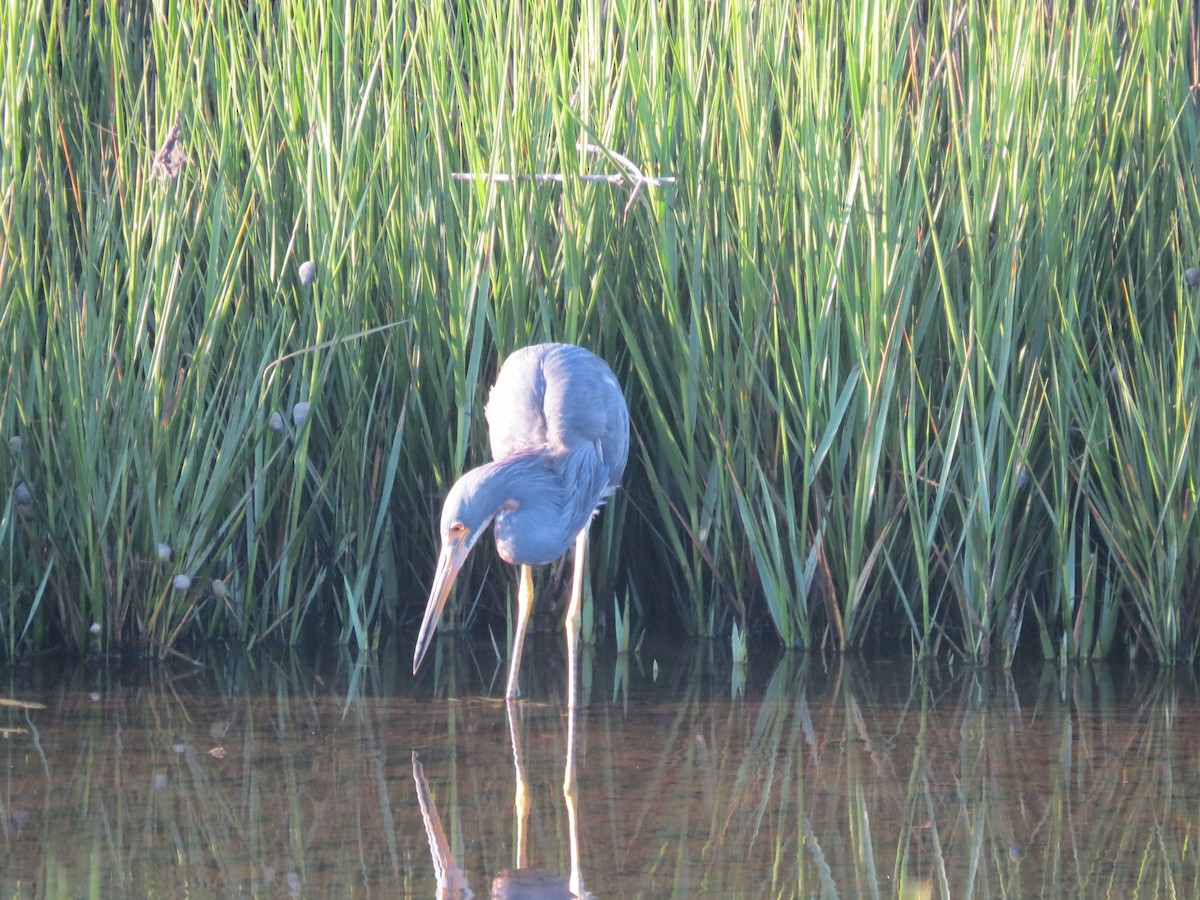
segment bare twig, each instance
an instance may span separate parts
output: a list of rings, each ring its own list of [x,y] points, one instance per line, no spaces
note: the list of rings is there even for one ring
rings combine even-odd
[[[627,218],[630,209],[640,193],[647,180],[639,168],[627,157],[615,151],[596,144],[585,143],[581,145],[581,149],[592,154],[606,156],[625,169],[633,185],[630,195],[623,212],[623,218]]]
[[[675,176],[647,177],[634,162],[619,152],[591,143],[581,143],[580,149],[593,155],[604,156],[625,171],[618,173],[587,173],[576,176],[581,181],[592,183],[605,183],[617,186],[631,185],[630,195],[624,209],[624,216],[628,216],[629,210],[642,193],[645,187],[657,187],[676,184]],[[467,181],[488,181],[496,183],[530,182],[541,183],[565,183],[567,176],[559,173],[539,173],[525,174],[457,172],[451,174],[452,180]]]
[[[288,353],[273,360],[263,369],[261,376],[264,380],[274,367],[290,359],[361,339],[382,332],[392,329],[409,322],[411,320],[405,319],[380,325],[344,336],[332,339]]]
[[[527,174],[455,172],[450,175],[452,179],[462,181],[489,181],[499,183],[532,182],[545,183],[564,183],[568,177],[559,173],[535,173]],[[587,173],[576,176],[580,181],[621,185],[629,181],[628,176],[621,174],[605,174]],[[676,183],[674,176],[645,178],[644,181],[651,186],[656,186]]]
[[[450,175],[453,180],[464,181],[489,181],[497,183],[533,182],[544,183],[563,183],[568,179],[565,175],[558,173],[535,173],[527,174],[455,172]],[[632,180],[625,174],[608,174],[586,173],[575,177],[582,181],[596,183],[607,183],[621,186]],[[640,183],[653,187],[675,184],[676,180],[674,176],[640,178]]]

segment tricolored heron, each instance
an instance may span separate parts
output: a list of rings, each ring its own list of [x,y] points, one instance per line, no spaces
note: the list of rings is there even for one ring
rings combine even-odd
[[[498,553],[507,562],[520,567],[517,620],[505,698],[515,699],[524,639],[533,603],[532,566],[554,562],[575,543],[574,573],[565,624],[570,668],[569,703],[575,705],[575,662],[587,535],[590,522],[599,505],[618,487],[629,453],[629,416],[620,387],[608,364],[584,348],[567,344],[538,344],[516,351],[503,363],[485,408],[494,461],[464,473],[445,499],[441,521],[441,552],[414,654],[414,675],[422,662],[458,571],[481,535],[493,522]]]

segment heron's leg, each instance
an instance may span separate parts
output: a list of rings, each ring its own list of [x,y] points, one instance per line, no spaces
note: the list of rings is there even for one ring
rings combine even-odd
[[[507,684],[505,698],[511,700],[518,696],[518,677],[524,642],[534,598],[532,568],[523,564],[520,568],[520,583],[518,595],[518,606],[509,676]]]
[[[568,705],[572,710],[577,704],[578,647],[581,624],[580,620],[584,572],[586,557],[588,529],[586,525],[576,536],[574,566],[571,595],[565,619],[565,626],[567,645],[569,670],[568,675]]]

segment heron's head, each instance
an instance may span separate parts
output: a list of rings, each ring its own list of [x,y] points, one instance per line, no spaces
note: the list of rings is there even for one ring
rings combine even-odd
[[[413,670],[415,675],[431,641],[457,575],[470,552],[497,514],[504,510],[506,501],[502,485],[495,476],[493,463],[466,473],[455,483],[444,502],[441,520],[441,549],[433,583],[415,648]]]

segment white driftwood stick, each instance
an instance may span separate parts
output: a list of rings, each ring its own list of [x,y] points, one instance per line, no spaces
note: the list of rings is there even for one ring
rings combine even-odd
[[[582,174],[577,176],[581,181],[632,187],[623,214],[627,218],[630,210],[646,186],[673,185],[676,179],[672,176],[660,177],[647,177],[632,160],[620,153],[597,144],[581,142],[578,148],[583,152],[605,157],[625,170],[624,174]],[[503,173],[461,173],[452,173],[453,180],[483,180],[501,183],[511,183],[515,181],[532,181],[538,183],[565,183],[566,175],[555,173],[542,173],[518,175]]]
[[[500,183],[511,183],[519,181],[531,181],[541,183],[564,183],[567,177],[559,173],[542,173],[524,174],[455,172],[450,175],[453,180],[466,181],[490,181]],[[587,182],[615,184],[619,186],[627,183],[655,186],[674,184],[676,180],[675,176],[633,178],[625,174],[589,174],[576,175],[580,180]]]

